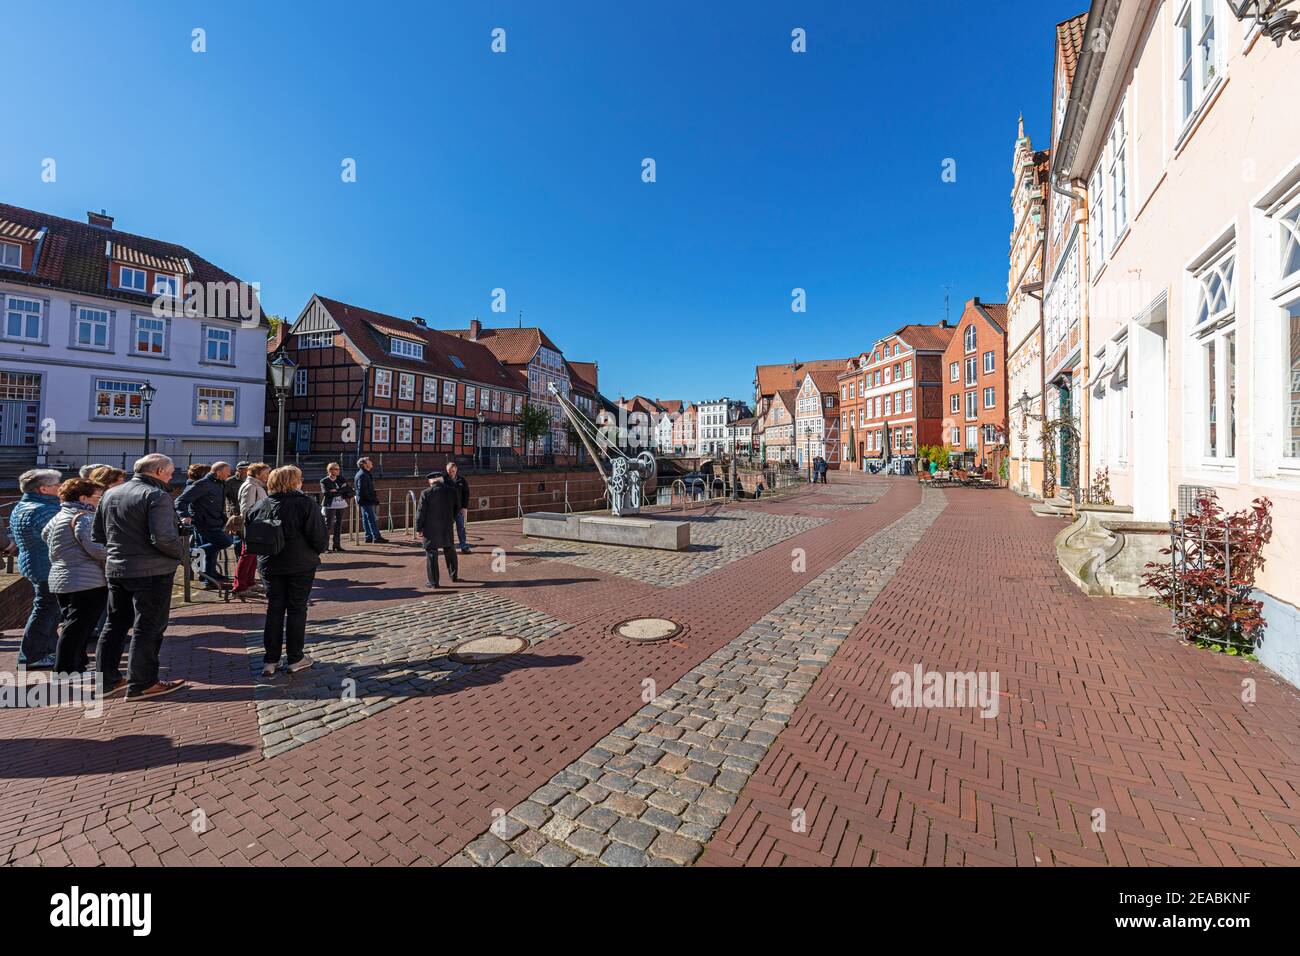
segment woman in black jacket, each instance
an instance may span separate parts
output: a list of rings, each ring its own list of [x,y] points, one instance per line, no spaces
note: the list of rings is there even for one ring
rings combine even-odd
[[[441,548],[453,584],[458,581],[458,561],[454,545],[453,532],[460,499],[458,491],[443,473],[435,472],[428,475],[429,487],[420,498],[416,524],[423,538],[426,552],[426,572],[428,585],[433,588],[439,587],[439,574],[437,552]]]
[[[336,462],[332,462],[327,465],[327,475],[320,480],[321,500],[321,507],[326,526],[327,539],[332,539],[329,550],[342,553],[341,538],[343,519],[348,510],[349,502],[355,495],[353,487],[340,473],[340,465]]]
[[[286,669],[292,673],[310,667],[313,662],[304,652],[307,605],[320,555],[326,550],[327,540],[324,519],[314,500],[302,492],[302,473],[296,466],[288,465],[273,470],[267,480],[268,498],[255,507],[248,518],[250,522],[279,521],[284,545],[275,555],[259,556],[258,565],[267,587],[267,615],[264,630],[264,677],[273,676],[281,655],[282,644],[286,644]]]

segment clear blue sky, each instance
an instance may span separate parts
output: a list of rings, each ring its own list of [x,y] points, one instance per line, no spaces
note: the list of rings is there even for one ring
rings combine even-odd
[[[753,364],[852,354],[900,323],[942,319],[944,286],[951,282],[954,313],[968,296],[1005,299],[1011,155],[1019,110],[1038,147],[1047,146],[1054,23],[1087,8],[1085,0],[978,3],[788,2],[376,2],[92,2],[5,0],[5,46],[25,67],[8,70],[0,186],[3,200],[75,219],[105,207],[120,228],[184,244],[244,279],[261,282],[267,310],[295,317],[313,291],[443,327],[462,326],[475,314],[487,324],[541,324],[571,359],[599,361],[603,392],[691,399],[728,394],[750,397]],[[491,291],[505,288],[508,314],[491,313]],[[807,289],[807,313],[789,309],[794,287]],[[507,52],[491,53],[491,30],[505,28]],[[795,26],[807,31],[807,53],[790,51]],[[341,182],[342,159],[356,159],[357,182]],[[206,30],[207,53],[191,52],[193,28]],[[45,157],[57,160],[57,182],[40,181]],[[640,180],[645,156],[656,160],[657,182]],[[946,157],[957,160],[955,184],[940,180]]]

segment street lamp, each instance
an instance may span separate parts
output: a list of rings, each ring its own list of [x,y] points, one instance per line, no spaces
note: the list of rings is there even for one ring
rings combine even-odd
[[[1254,19],[1265,33],[1280,47],[1285,39],[1300,40],[1300,13],[1292,9],[1282,9],[1290,6],[1296,0],[1228,0],[1228,5],[1239,21]]]
[[[137,388],[141,398],[143,409],[144,439],[144,448],[143,455],[150,455],[150,412],[151,406],[156,396],[157,389],[147,380]]]
[[[268,363],[272,384],[276,392],[278,411],[276,446],[276,460],[277,468],[284,463],[285,404],[289,390],[292,386],[297,365],[282,348],[276,351]]]
[[[811,424],[805,426],[804,430],[806,441],[806,463],[810,482],[812,479],[812,467],[811,444],[811,440],[814,430]]]
[[[483,462],[483,454],[482,450],[485,446],[484,435],[484,425],[486,421],[486,417],[484,413],[480,411],[476,416],[477,430],[476,451],[477,466],[480,470],[484,467]]]

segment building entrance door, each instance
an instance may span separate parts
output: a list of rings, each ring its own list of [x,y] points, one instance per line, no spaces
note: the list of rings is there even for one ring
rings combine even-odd
[[[1163,298],[1134,322],[1129,360],[1134,371],[1129,377],[1135,392],[1131,416],[1133,436],[1131,445],[1134,474],[1133,497],[1134,519],[1144,521],[1163,521],[1168,519],[1170,506],[1168,462],[1167,379],[1167,299]]]
[[[35,402],[5,400],[0,402],[0,446],[21,447],[30,447],[36,444],[39,421],[39,403]]]

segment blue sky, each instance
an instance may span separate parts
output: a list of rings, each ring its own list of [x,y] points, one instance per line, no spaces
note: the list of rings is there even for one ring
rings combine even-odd
[[[295,317],[313,291],[446,328],[468,323],[542,325],[571,359],[599,361],[603,392],[695,400],[725,394],[750,397],[754,364],[852,354],[901,323],[942,319],[948,283],[956,315],[965,298],[1005,299],[1011,155],[1019,111],[1038,147],[1047,146],[1054,23],[1085,9],[1084,0],[907,4],[876,2],[471,2],[66,2],[5,0],[6,48],[45,51],[8,74],[0,187],[2,200],[79,220],[87,209],[107,208],[119,228],[184,244],[244,279],[261,282],[267,310]],[[791,289],[806,289],[807,312],[791,312]],[[791,52],[791,30],[806,30],[807,53]],[[491,52],[491,31],[506,30],[506,53]],[[654,158],[657,182],[642,182],[642,160]],[[356,182],[341,181],[343,159],[356,160]],[[57,160],[56,182],[40,179],[46,157]],[[206,30],[206,53],[192,52],[194,28]],[[505,289],[506,314],[491,311],[495,288]],[[941,181],[944,160],[956,160],[956,182]]]

